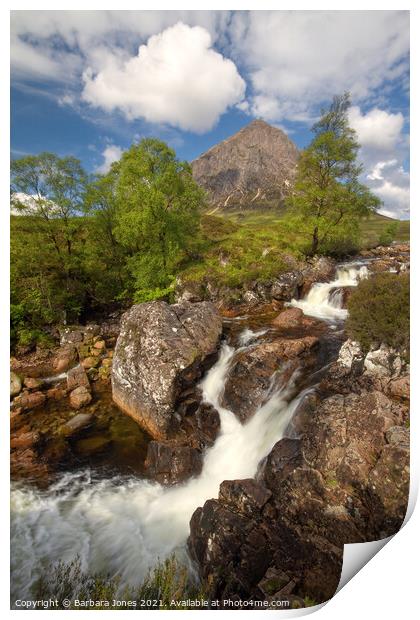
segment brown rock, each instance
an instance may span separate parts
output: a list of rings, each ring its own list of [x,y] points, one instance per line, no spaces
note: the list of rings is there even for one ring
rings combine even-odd
[[[77,349],[73,346],[69,345],[60,349],[54,359],[53,364],[53,372],[50,374],[59,374],[66,371],[72,367],[76,363],[78,358]]]
[[[105,342],[103,340],[99,340],[95,342],[93,346],[95,347],[93,348],[100,350],[100,351],[105,349]]]
[[[81,364],[68,371],[67,375],[67,389],[72,390],[81,386],[89,388],[89,380],[84,368]]]
[[[80,386],[72,391],[70,394],[70,406],[75,409],[79,409],[87,405],[91,402],[92,398],[90,393],[85,386]]]
[[[10,397],[12,397],[17,396],[20,392],[22,388],[22,383],[20,378],[15,372],[11,371],[10,374]]]
[[[13,404],[13,408],[19,407],[25,410],[33,409],[42,405],[45,403],[46,398],[45,394],[39,391],[34,392],[24,392],[14,399]]]
[[[145,463],[145,467],[147,475],[162,484],[168,485],[178,483],[200,473],[202,465],[202,455],[195,449],[188,446],[181,446],[166,444],[155,441],[151,441],[148,446],[147,457]]]
[[[60,429],[63,435],[67,436],[71,436],[76,434],[91,424],[93,420],[93,415],[86,413],[80,413],[72,418],[65,424]]]
[[[37,432],[24,432],[26,433],[16,434],[11,438],[10,444],[12,449],[22,449],[31,448],[38,443],[40,437]]]
[[[387,393],[395,397],[404,399],[408,400],[410,397],[410,375],[406,375],[390,381],[387,386]]]
[[[58,387],[54,387],[46,391],[46,395],[48,399],[57,400],[57,401],[62,399],[63,398],[67,395],[67,391],[63,388]]]
[[[100,361],[98,357],[92,356],[88,356],[90,357],[85,358],[81,363],[84,369],[96,368],[99,365]]]
[[[24,379],[24,386],[30,390],[39,390],[43,385],[44,384],[42,380],[30,377],[28,377]]]

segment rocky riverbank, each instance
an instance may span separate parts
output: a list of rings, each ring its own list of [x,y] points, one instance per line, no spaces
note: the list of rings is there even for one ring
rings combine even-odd
[[[151,480],[173,488],[177,519],[191,518],[188,548],[211,598],[274,600],[287,598],[292,606],[303,606],[307,597],[319,603],[333,595],[340,577],[343,543],[373,540],[395,533],[403,521],[408,497],[409,469],[408,409],[409,401],[409,369],[405,354],[382,345],[366,353],[344,334],[342,318],[347,299],[368,264],[371,274],[386,268],[400,274],[409,268],[409,246],[398,246],[366,252],[351,270],[350,286],[335,286],[335,262],[321,258],[281,276],[277,282],[247,284],[233,303],[231,293],[214,298],[217,304],[181,292],[178,303],[153,302],[132,307],[125,315],[99,325],[74,326],[61,331],[59,347],[48,351],[22,352],[11,360],[12,477],[48,484],[61,473],[87,466],[104,471],[104,480],[114,471],[133,476],[135,481]],[[306,296],[315,283],[323,285],[324,302],[337,319],[322,320],[286,303]],[[171,506],[171,488],[139,486],[139,507],[149,492],[157,493],[156,518],[159,523]],[[240,433],[241,463],[246,452],[256,468],[232,467],[233,478],[219,467]],[[185,542],[183,525],[173,538]]]

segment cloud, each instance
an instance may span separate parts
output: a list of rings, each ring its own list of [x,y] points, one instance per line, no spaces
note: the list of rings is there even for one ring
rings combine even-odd
[[[82,97],[88,104],[110,111],[119,110],[129,119],[143,118],[149,122],[167,124],[198,133],[202,133],[212,128],[227,108],[241,101],[245,92],[245,83],[239,74],[234,63],[211,48],[211,36],[202,26],[190,27],[180,22],[161,33],[150,37],[146,44],[139,47],[138,54],[127,58],[104,52],[100,63],[103,67],[96,73],[89,67],[84,74],[84,86]]]
[[[391,113],[375,108],[363,115],[359,107],[356,106],[349,109],[349,121],[351,126],[356,130],[360,142],[363,147],[390,151],[396,148],[401,138],[401,133],[404,123],[404,118],[402,113]]]
[[[360,157],[365,169],[363,180],[383,202],[383,206],[379,211],[385,215],[405,220],[409,217],[410,195],[409,185],[410,181],[410,175],[404,168],[404,161],[407,155],[407,136],[403,133],[404,125],[404,116],[400,113],[392,113],[385,110],[374,108],[364,113],[357,107],[352,107],[349,111],[349,123],[356,131],[358,140],[361,146]]]
[[[120,147],[112,144],[106,147],[102,153],[103,159],[104,160],[102,164],[96,168],[96,172],[102,174],[106,174],[110,169],[112,163],[119,160],[124,150]]]
[[[334,95],[349,90],[356,102],[373,96],[379,88],[388,84],[390,80],[402,79],[408,69],[409,35],[409,17],[406,11],[252,11],[235,13],[230,26],[233,58],[240,60],[246,67],[252,87],[250,101],[252,113],[269,121],[297,120],[311,122],[314,110]]]

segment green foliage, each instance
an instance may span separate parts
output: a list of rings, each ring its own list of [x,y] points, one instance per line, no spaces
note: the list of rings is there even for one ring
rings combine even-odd
[[[313,255],[318,252],[329,253],[332,247],[335,254],[343,245],[343,240],[349,239],[352,246],[358,242],[360,218],[379,206],[380,202],[367,187],[359,183],[358,178],[362,169],[356,162],[359,147],[354,130],[349,125],[347,113],[351,103],[349,94],[345,93],[342,97],[335,97],[328,111],[323,111],[321,118],[313,127],[314,138],[308,148],[303,151],[300,158],[294,191],[287,201],[289,212],[289,226],[299,230],[302,235],[302,251],[309,255]]]
[[[399,222],[393,222],[388,224],[381,233],[379,237],[379,244],[385,246],[389,246],[395,238],[399,227]]]
[[[179,601],[204,597],[196,583],[192,582],[186,567],[180,564],[177,558],[173,555],[158,564],[147,575],[143,582],[136,586],[122,586],[119,578],[99,574],[90,575],[83,572],[79,558],[69,563],[60,562],[50,567],[48,571],[42,575],[37,585],[35,596],[36,600],[58,599],[61,605],[58,609],[78,609],[74,602],[76,600],[108,601],[107,609],[135,609],[137,608],[121,605],[114,605],[114,601],[145,601],[144,605],[136,609],[174,609],[173,601]],[[61,602],[66,599],[72,602],[70,607],[64,607]]]
[[[408,350],[409,346],[409,274],[398,275],[386,272],[373,276],[360,282],[358,286],[349,298],[348,307],[349,315],[346,324],[346,330],[351,338],[358,341],[366,352],[372,346],[379,346],[382,342],[399,350]]]

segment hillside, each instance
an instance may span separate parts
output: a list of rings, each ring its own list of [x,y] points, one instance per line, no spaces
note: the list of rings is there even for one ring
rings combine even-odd
[[[236,208],[249,209],[256,207],[276,207],[281,205],[294,179],[299,152],[296,146],[283,131],[260,120],[255,120],[228,139],[216,145],[192,162],[193,176],[202,187],[207,190],[210,204],[217,210]]]

